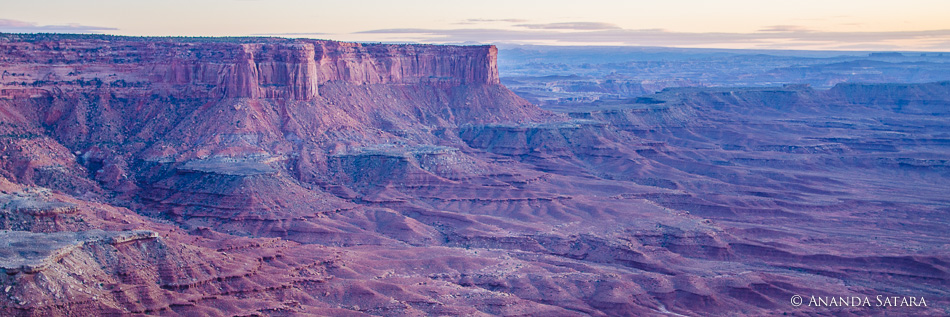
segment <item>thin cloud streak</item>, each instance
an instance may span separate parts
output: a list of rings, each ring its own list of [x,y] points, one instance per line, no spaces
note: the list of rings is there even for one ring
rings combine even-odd
[[[288,32],[284,33],[260,33],[252,34],[252,36],[315,36],[332,35],[331,33],[311,32]],[[249,1],[247,0],[241,0],[244,1]]]
[[[940,45],[950,40],[950,29],[943,30],[877,32],[830,32],[814,31],[794,26],[772,26],[753,33],[737,33],[715,32],[706,33],[678,32],[656,29],[635,30],[629,29],[566,30],[545,28],[541,29],[508,29],[486,28],[460,29],[426,29],[416,28],[382,29],[357,32],[361,34],[385,34],[410,38],[423,42],[436,43],[476,42],[487,43],[529,43],[546,42],[561,45],[596,45],[601,44],[638,46],[729,47],[741,46],[754,47],[783,45],[790,48],[813,47],[840,48],[845,49],[849,47],[891,47],[896,42],[906,43],[919,42],[927,45],[917,45],[907,49],[919,48],[933,50],[950,50],[950,45]]]
[[[802,26],[792,25],[773,25],[775,26],[770,26],[763,29],[758,30],[758,32],[811,32],[813,31]]]
[[[599,30],[622,29],[618,26],[610,23],[594,22],[563,22],[561,23],[533,24],[519,24],[514,26],[518,27],[522,27],[530,29],[555,30]]]
[[[111,27],[90,26],[73,23],[64,25],[38,25],[37,23],[8,19],[0,19],[0,32],[17,33],[101,33],[104,31],[114,31],[119,29]]]
[[[461,22],[454,23],[456,24],[462,24],[467,25],[483,23],[495,23],[499,22],[510,23],[524,23],[529,21],[522,19],[468,19]]]

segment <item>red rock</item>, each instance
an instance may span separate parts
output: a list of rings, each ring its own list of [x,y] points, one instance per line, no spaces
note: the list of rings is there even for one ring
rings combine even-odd
[[[948,257],[940,245],[946,188],[917,186],[945,181],[941,120],[920,119],[948,98],[945,84],[842,86],[826,91],[799,89],[671,89],[657,95],[651,104],[553,114],[527,103],[500,85],[493,46],[378,45],[266,38],[139,38],[77,35],[0,35],[0,229],[28,243],[0,250],[0,258],[15,258],[32,249],[41,265],[10,265],[0,282],[0,315],[70,314],[293,315],[533,315],[868,314],[866,309],[792,308],[791,295],[854,295],[903,289],[934,302],[947,300]],[[902,140],[890,138],[854,112],[873,114],[904,130]],[[941,306],[894,313],[942,314]],[[894,110],[889,104],[913,106],[911,115]],[[862,132],[861,138],[841,138],[841,130]],[[900,191],[893,199],[880,194],[885,187]],[[892,219],[868,221],[869,216],[890,215]]]

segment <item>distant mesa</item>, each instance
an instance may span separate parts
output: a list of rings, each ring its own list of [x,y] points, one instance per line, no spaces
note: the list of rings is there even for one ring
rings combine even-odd
[[[875,52],[867,54],[869,57],[890,58],[897,58],[904,57],[906,56],[902,53],[898,52]]]

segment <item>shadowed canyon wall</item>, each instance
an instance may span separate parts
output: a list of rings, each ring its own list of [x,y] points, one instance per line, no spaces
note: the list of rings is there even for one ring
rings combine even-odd
[[[0,315],[92,315],[115,314],[208,315],[536,315],[551,316],[869,314],[947,315],[950,254],[946,251],[948,200],[948,83],[879,85],[842,84],[826,91],[804,87],[667,89],[649,97],[542,109],[521,99],[499,83],[495,47],[367,44],[279,38],[146,38],[76,35],[0,35],[0,272]],[[925,296],[929,307],[792,307],[790,296],[876,296]]]

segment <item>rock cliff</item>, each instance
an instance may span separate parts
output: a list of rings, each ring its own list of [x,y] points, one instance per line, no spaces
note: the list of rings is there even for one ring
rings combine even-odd
[[[946,251],[947,173],[947,83],[908,85],[842,85],[826,91],[804,87],[669,89],[647,98],[543,110],[516,96],[499,83],[494,47],[367,44],[279,38],[140,38],[79,35],[0,35],[0,245],[0,315],[92,315],[115,314],[214,315],[526,315],[876,314],[862,307],[790,307],[790,296],[899,295],[925,297],[929,303],[947,302],[950,258]],[[946,315],[945,306],[887,308],[886,313]]]
[[[318,86],[330,82],[343,82],[351,84],[424,84],[444,86],[499,84],[496,61],[497,49],[491,46],[452,47],[424,45],[361,44],[314,40],[258,39],[236,39],[232,41],[206,41],[199,39],[142,39],[117,37],[53,35],[28,36],[5,34],[0,37],[0,49],[5,67],[0,80],[8,97],[28,87],[56,87],[63,90],[86,90],[90,88],[138,88],[152,93],[182,91],[191,96],[196,93],[210,97],[310,100],[319,95]]]

